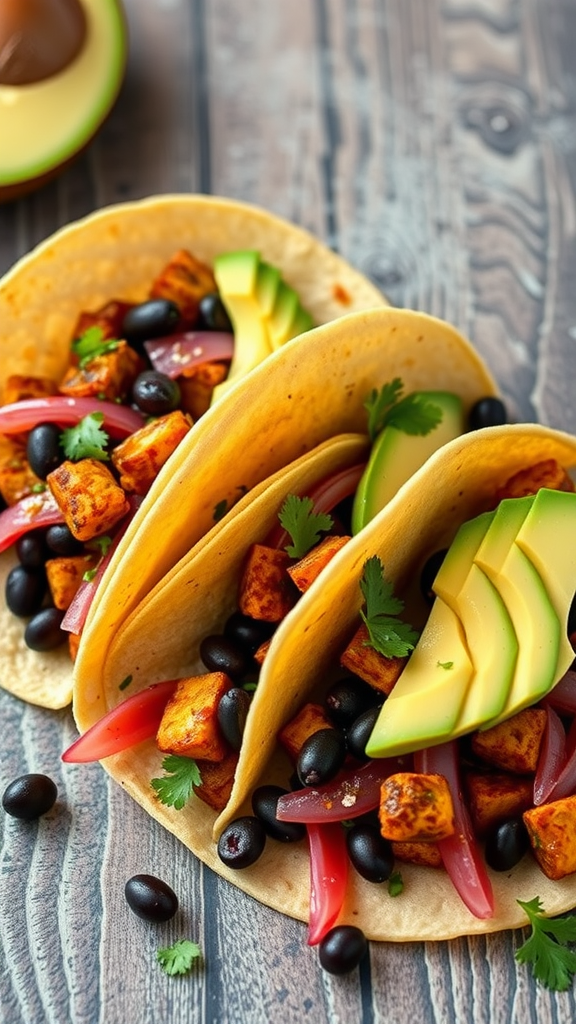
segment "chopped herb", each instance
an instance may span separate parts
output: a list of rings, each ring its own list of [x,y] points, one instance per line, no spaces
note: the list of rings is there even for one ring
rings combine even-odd
[[[86,330],[83,334],[72,342],[72,352],[78,357],[80,369],[82,369],[95,358],[106,354],[115,350],[119,344],[119,339],[105,339],[103,331],[101,327],[97,325],[93,325]]]
[[[387,425],[392,425],[404,433],[423,436],[429,433],[439,425],[443,415],[441,407],[430,401],[421,394],[413,393],[403,396],[403,383],[400,378],[396,378],[391,382],[383,385],[379,392],[375,388],[365,401],[364,406],[368,412],[368,432],[372,441]]]
[[[377,556],[373,556],[365,562],[360,586],[366,602],[366,612],[359,612],[369,632],[369,640],[365,643],[389,658],[406,656],[414,647],[419,636],[412,626],[397,617],[404,609],[404,602],[393,595],[392,584],[385,580],[382,563]]]
[[[334,523],[331,516],[325,513],[315,513],[313,500],[307,496],[302,498],[290,493],[286,498],[279,512],[279,519],[282,526],[291,536],[292,544],[286,546],[287,553],[294,558],[301,558],[320,540],[320,532],[329,531]]]
[[[540,899],[536,897],[528,902],[517,901],[528,916],[532,929],[530,937],[526,941],[516,952],[515,957],[518,962],[530,964],[534,978],[547,988],[559,991],[566,991],[571,985],[573,976],[576,971],[576,953],[567,948],[567,943],[576,943],[576,915],[557,918],[553,920],[545,917]]]
[[[446,670],[448,670],[452,669],[454,665],[454,661],[450,661],[442,662],[438,661],[437,666],[442,668]]]
[[[109,439],[107,432],[101,426],[105,416],[102,412],[93,412],[82,418],[76,425],[64,430],[59,438],[67,458],[73,461],[78,461],[84,458],[92,458],[104,461],[108,460],[109,456],[105,449]]]
[[[196,961],[201,958],[201,951],[199,945],[187,939],[182,939],[177,941],[171,946],[159,949],[157,952],[157,960],[160,965],[166,974],[172,976],[185,974],[189,972]]]
[[[162,768],[166,774],[162,777],[151,779],[151,785],[161,803],[168,806],[172,806],[177,810],[182,809],[192,795],[194,786],[201,784],[200,772],[196,763],[193,759],[177,755],[169,754],[162,760]]]
[[[126,676],[122,682],[120,683],[118,688],[122,691],[128,687],[131,683],[133,679],[133,677],[130,673],[130,675]]]
[[[224,517],[228,509],[228,503],[227,499],[224,499],[218,502],[214,508],[213,515],[213,520],[217,522]]]
[[[98,551],[103,557],[107,554],[112,543],[112,538],[107,535],[103,535],[91,539],[86,545],[87,548]]]
[[[83,574],[82,579],[85,582],[92,582],[96,577],[98,570],[97,566],[88,570]]]
[[[388,892],[391,897],[395,897],[403,893],[404,887],[403,877],[399,871],[393,871],[388,880]]]
[[[257,682],[253,681],[248,681],[242,684],[242,689],[248,692],[254,692],[257,688]]]
[[[47,487],[46,483],[39,482],[32,485],[31,489],[32,493],[43,493],[46,491]]]

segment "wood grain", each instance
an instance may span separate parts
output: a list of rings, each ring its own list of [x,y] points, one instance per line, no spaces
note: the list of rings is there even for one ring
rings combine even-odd
[[[576,430],[573,382],[576,376],[576,78],[575,73],[576,9],[570,0],[255,0],[126,0],[132,42],[127,78],[115,110],[93,144],[61,178],[25,199],[0,208],[0,271],[59,226],[105,204],[158,192],[203,190],[257,202],[312,229],[373,278],[394,302],[448,318],[473,339],[497,376],[514,416]],[[160,1021],[244,1024],[315,1022],[528,1024],[569,1024],[576,1015],[574,993],[555,994],[538,987],[513,959],[523,935],[508,933],[447,943],[373,945],[361,969],[345,979],[332,978],[318,970],[316,953],[305,945],[305,927],[253,902],[211,874],[153,822],[97,767],[64,768],[58,756],[75,734],[70,713],[42,713],[0,693],[0,785],[26,771],[45,771],[56,779],[61,794],[54,810],[36,824],[0,817],[0,1024],[156,1024]],[[123,899],[124,882],[137,871],[152,871],[174,885],[182,902],[177,918],[155,930],[134,917]],[[201,943],[204,964],[188,979],[167,979],[154,962],[156,948],[186,934]]]

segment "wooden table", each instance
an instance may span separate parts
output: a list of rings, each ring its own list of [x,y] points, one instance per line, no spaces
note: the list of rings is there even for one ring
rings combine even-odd
[[[395,303],[443,316],[470,336],[492,367],[514,416],[575,430],[576,326],[576,10],[571,0],[392,0],[126,0],[132,45],[126,82],[112,117],[86,152],[61,178],[35,194],[0,209],[0,266],[2,270],[59,226],[103,205],[152,193],[201,190],[256,202],[311,229],[369,275]],[[58,755],[75,735],[70,712],[45,713],[1,694],[0,785],[26,771],[45,771],[57,780],[61,796],[54,811],[38,823],[24,824],[2,815],[0,866],[0,1021],[4,1024],[160,1024],[239,1024],[468,1022],[566,1024],[576,1015],[574,993],[553,994],[537,986],[512,955],[524,937],[518,932],[442,943],[374,945],[360,970],[341,980],[322,973],[305,941],[305,927],[259,905],[218,879],[141,811],[98,767],[64,771]],[[151,871],[175,885],[183,906],[176,919],[157,930],[134,918],[123,897],[123,881],[138,871]],[[201,943],[204,964],[187,979],[168,979],[154,962],[156,948],[186,934]]]

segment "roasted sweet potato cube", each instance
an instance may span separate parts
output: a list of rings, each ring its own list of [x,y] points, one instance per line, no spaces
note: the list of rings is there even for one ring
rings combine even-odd
[[[169,261],[154,281],[150,290],[150,298],[164,298],[172,301],[177,305],[184,320],[189,324],[194,324],[197,320],[200,300],[206,295],[217,291],[217,285],[211,268],[197,259],[187,250],[179,250]]]
[[[546,723],[546,713],[544,709],[527,708],[501,723],[488,729],[474,733],[470,742],[474,753],[488,763],[504,770],[520,774],[535,773],[541,744]]]
[[[294,763],[296,762],[303,744],[309,737],[320,730],[334,727],[322,705],[311,703],[306,703],[295,717],[288,722],[278,733],[278,739]]]
[[[272,640],[268,639],[261,644],[257,649],[253,656],[258,665],[262,665],[268,652]]]
[[[183,371],[183,375],[178,377],[178,382],[181,394],[181,407],[191,415],[194,420],[200,418],[210,407],[214,388],[226,378],[229,368],[229,363],[214,361],[194,367],[194,372]]]
[[[9,404],[35,398],[53,396],[58,394],[57,382],[50,378],[15,374],[8,377],[5,384],[3,398],[3,404]]]
[[[49,559],[45,564],[48,583],[55,607],[61,610],[66,610],[70,605],[86,573],[94,569],[99,561],[99,555],[88,553],[75,556],[71,556]]]
[[[300,592],[304,592],[308,589],[330,561],[351,538],[347,536],[330,536],[325,538],[297,562],[289,567],[287,571]]]
[[[524,812],[523,819],[529,834],[533,852],[543,872],[552,880],[558,880],[576,871],[576,795],[572,795],[556,801],[539,805]]]
[[[2,438],[0,461],[0,493],[7,505],[11,506],[36,490],[45,489],[45,485],[32,470],[26,458],[25,449],[12,438]]]
[[[470,770],[465,777],[468,805],[475,833],[482,837],[506,819],[520,816],[533,802],[534,779],[506,773],[490,773]]]
[[[386,658],[372,647],[367,645],[368,635],[367,627],[362,623],[341,656],[340,662],[343,667],[361,678],[373,687],[387,695],[391,692],[401,673],[408,659],[397,657]]]
[[[392,842],[392,850],[395,858],[404,862],[426,867],[442,867],[443,864],[438,845],[434,842],[430,841],[409,841],[395,842]]]
[[[112,461],[120,477],[120,482],[124,490],[142,495],[147,492],[161,468],[190,429],[191,425],[190,420],[179,409],[164,416],[152,420],[121,443],[112,452]]]
[[[160,750],[167,753],[211,761],[222,761],[227,752],[227,746],[218,726],[217,717],[218,704],[222,696],[232,685],[230,678],[221,671],[183,678],[179,680],[175,692],[169,700],[164,711],[157,734],[157,744]]]
[[[413,841],[438,840],[453,834],[455,829],[453,804],[449,786],[445,776],[434,773],[398,772],[390,776],[382,783],[380,794],[379,817],[381,833],[386,838],[397,841]]]
[[[201,784],[193,787],[195,794],[205,803],[218,812],[222,811],[228,802],[231,793],[239,755],[233,751],[229,751],[220,762],[213,762],[200,759],[196,761],[201,777]]]
[[[541,487],[566,491],[574,491],[574,485],[570,477],[563,467],[555,459],[548,459],[521,470],[508,479],[502,488],[497,491],[496,498],[496,504],[505,498],[521,497],[535,494]]]
[[[81,638],[81,634],[68,633],[68,645],[71,661],[75,662],[77,655]]]
[[[84,459],[77,462],[65,461],[47,476],[47,484],[64,517],[69,529],[78,540],[87,541],[110,530],[125,516],[129,509],[128,499],[108,468],[101,462],[95,459]]]
[[[260,544],[254,544],[250,549],[240,585],[239,594],[239,608],[242,613],[255,619],[271,622],[280,622],[295,604],[295,594],[286,571],[290,563],[290,558],[287,552]]]
[[[73,333],[73,339],[79,338],[90,328],[96,326],[100,328],[103,340],[112,339],[121,339],[123,335],[122,325],[125,315],[135,304],[117,300],[111,300],[99,309],[95,311],[84,311],[80,313],[75,325]]]
[[[143,363],[137,352],[128,345],[126,341],[120,340],[114,350],[94,357],[84,366],[70,366],[59,386],[59,391],[64,395],[74,397],[98,397],[113,401],[124,398],[129,392],[138,374],[143,367]]]

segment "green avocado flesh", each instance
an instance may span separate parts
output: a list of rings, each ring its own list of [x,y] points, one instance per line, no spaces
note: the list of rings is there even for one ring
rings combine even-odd
[[[312,318],[301,306],[297,293],[283,281],[278,270],[260,259],[259,252],[252,250],[242,250],[220,255],[214,262],[214,272],[220,295],[232,323],[234,334],[234,353],[227,379],[214,389],[213,403],[235,382],[256,367],[259,363],[287,341],[312,327]]]
[[[568,615],[576,586],[576,493],[542,489],[533,497],[503,500],[495,512],[483,514],[461,526],[434,581],[435,601],[427,623],[413,653],[380,714],[366,748],[369,756],[380,757],[406,753],[455,738],[475,729],[490,727],[535,703],[553,688],[575,658],[567,634]],[[466,671],[467,655],[472,669]]]
[[[369,460],[356,492],[352,514],[352,533],[356,535],[394,497],[400,488],[426,461],[438,449],[464,432],[465,424],[462,403],[459,397],[449,392],[432,391],[417,393],[442,409],[442,421],[426,435],[410,435],[392,425],[385,426],[373,445]]]

